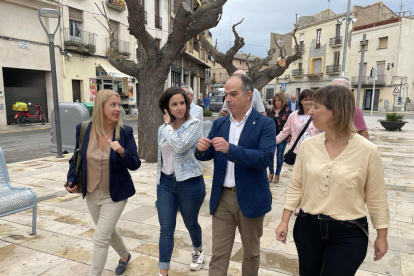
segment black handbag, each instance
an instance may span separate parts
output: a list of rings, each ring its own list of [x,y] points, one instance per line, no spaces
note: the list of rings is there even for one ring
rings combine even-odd
[[[295,142],[294,144],[284,156],[283,159],[286,164],[293,165],[295,164],[296,157],[296,153],[294,153],[294,149],[295,149],[298,143],[308,127],[312,119],[313,118],[309,118],[309,119],[305,126],[302,130]]]

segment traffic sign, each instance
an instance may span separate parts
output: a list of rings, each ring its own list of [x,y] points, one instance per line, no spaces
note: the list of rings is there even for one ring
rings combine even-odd
[[[282,82],[281,85],[281,91],[286,91],[287,89],[287,83],[286,82]]]
[[[393,92],[394,95],[399,95],[400,93],[400,91],[399,86],[395,86]]]

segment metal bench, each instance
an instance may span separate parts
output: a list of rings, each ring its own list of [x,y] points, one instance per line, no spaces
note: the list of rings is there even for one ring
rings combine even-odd
[[[11,184],[8,173],[5,160],[4,153],[0,147],[0,217],[6,216],[10,214],[16,213],[24,210],[33,208],[32,221],[32,231],[29,233],[32,235],[36,235],[36,225],[37,203],[37,197],[35,193],[32,189],[23,187],[15,187]]]

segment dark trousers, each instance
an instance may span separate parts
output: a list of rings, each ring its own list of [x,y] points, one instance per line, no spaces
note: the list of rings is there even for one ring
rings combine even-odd
[[[367,252],[368,238],[358,227],[349,224],[336,221],[323,221],[309,216],[299,215],[296,220],[293,232],[294,239],[297,249],[299,260],[299,272],[301,276],[350,276],[354,275],[365,258]],[[356,220],[364,226],[368,232],[368,225],[366,217]]]

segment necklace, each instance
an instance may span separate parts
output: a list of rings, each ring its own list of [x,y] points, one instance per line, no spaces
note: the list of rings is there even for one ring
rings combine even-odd
[[[337,157],[344,149],[347,145],[349,143],[345,143],[347,144],[344,144],[338,152],[334,155],[328,155],[332,158],[333,157]]]

